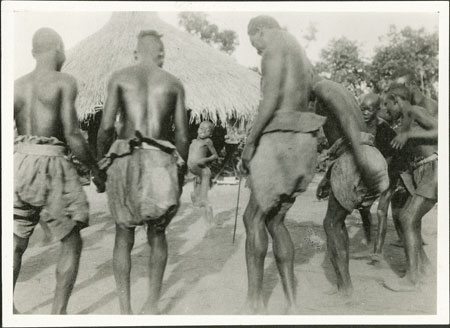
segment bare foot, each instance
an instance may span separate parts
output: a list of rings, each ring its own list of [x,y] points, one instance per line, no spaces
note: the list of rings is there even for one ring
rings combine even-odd
[[[403,278],[393,277],[384,280],[383,285],[388,289],[395,292],[413,292],[418,290],[418,285],[413,283],[409,278],[405,277]]]
[[[373,265],[375,268],[380,269],[386,269],[390,268],[390,267],[389,263],[385,260],[383,255],[378,253],[372,253],[370,257],[370,262],[369,262],[366,264]]]
[[[287,306],[284,311],[284,315],[296,315],[298,314],[297,309],[297,307],[293,304],[291,304]]]
[[[161,313],[157,305],[147,305],[149,304],[145,305],[144,306],[141,311],[140,314],[147,315],[160,315]]]
[[[403,248],[404,247],[403,243],[399,238],[398,240],[391,242],[390,245],[397,247]]]
[[[258,302],[254,303],[249,301],[246,301],[240,312],[240,314],[245,315],[265,315],[267,314],[267,310],[263,302]]]
[[[369,249],[355,253],[350,253],[349,256],[352,259],[366,259],[370,258],[372,254],[370,249]]]
[[[333,296],[334,295],[340,298],[344,299],[348,299],[352,297],[353,292],[353,288],[343,289],[338,289],[337,287],[333,287],[333,288],[325,292],[326,296],[327,295]]]

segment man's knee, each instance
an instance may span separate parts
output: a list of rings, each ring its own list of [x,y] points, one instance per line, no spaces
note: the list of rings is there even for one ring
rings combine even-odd
[[[323,226],[326,232],[328,232],[336,228],[334,227],[336,226],[334,221],[331,217],[327,215],[324,219],[323,222]]]
[[[68,234],[61,239],[61,243],[69,245],[72,247],[72,246],[76,249],[81,249],[82,245],[82,241],[80,233],[80,227],[77,225],[73,227],[73,228]]]

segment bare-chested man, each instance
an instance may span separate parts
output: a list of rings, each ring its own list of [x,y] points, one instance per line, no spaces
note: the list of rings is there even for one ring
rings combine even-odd
[[[63,40],[53,29],[41,28],[34,34],[32,42],[32,53],[36,61],[36,69],[15,81],[14,92],[14,117],[18,132],[18,136],[15,141],[14,158],[14,288],[20,271],[22,256],[27,247],[29,239],[40,218],[47,224],[54,238],[61,241],[61,248],[56,269],[56,286],[52,309],[52,314],[66,314],[69,298],[76,280],[82,246],[80,230],[88,225],[88,206],[87,199],[73,165],[67,159],[68,148],[85,164],[92,170],[95,182],[100,192],[104,190],[104,180],[89,149],[78,128],[78,122],[75,111],[75,99],[77,95],[77,87],[75,79],[71,76],[60,72],[65,59]]]
[[[430,211],[437,201],[437,170],[438,160],[437,149],[438,127],[437,120],[422,107],[411,105],[411,95],[407,87],[397,85],[390,88],[388,95],[388,109],[393,119],[409,119],[412,123],[409,130],[401,132],[392,142],[392,146],[396,149],[401,149],[410,144],[409,170],[401,174],[402,179],[410,195],[400,215],[400,219],[408,267],[406,275],[402,279],[385,281],[385,287],[395,291],[410,291],[416,288],[430,272],[429,261],[424,251],[421,239],[421,221],[424,215]]]
[[[348,234],[345,224],[345,217],[355,209],[368,206],[376,199],[378,195],[389,187],[389,181],[386,162],[382,155],[374,146],[374,136],[368,132],[363,116],[355,99],[351,93],[340,84],[327,80],[321,80],[314,85],[313,92],[316,99],[316,110],[318,114],[327,116],[327,120],[323,128],[328,141],[332,146],[328,152],[335,160],[326,175],[330,182],[331,188],[326,216],[324,220],[324,226],[327,237],[328,250],[332,264],[336,272],[338,292],[344,296],[350,296],[353,289],[349,271],[349,245]],[[318,189],[326,187],[326,184],[321,183]],[[323,194],[319,189],[317,195]]]
[[[393,74],[392,79],[392,87],[396,85],[403,85],[407,88],[409,92],[411,97],[410,101],[412,105],[418,106],[426,109],[431,116],[437,118],[438,114],[438,102],[423,94],[423,93],[417,83],[418,79],[415,73],[411,70],[403,68],[400,68]]]
[[[280,275],[288,307],[288,312],[295,310],[296,298],[296,289],[294,277],[294,247],[289,233],[284,223],[285,215],[299,193],[304,192],[314,176],[317,157],[317,146],[316,133],[326,119],[309,111],[308,104],[313,84],[313,69],[303,49],[292,35],[281,29],[277,21],[268,16],[257,16],[248,23],[248,33],[251,43],[262,57],[262,99],[259,106],[259,111],[246,142],[242,157],[242,169],[249,171],[250,199],[244,214],[244,220],[246,231],[246,256],[248,276],[248,289],[246,311],[253,313],[260,313],[265,311],[262,292],[263,284],[264,262],[268,246],[267,229],[273,240],[273,250]]]
[[[177,78],[162,69],[164,58],[164,48],[160,34],[152,30],[139,32],[135,54],[137,64],[115,72],[109,80],[108,93],[98,137],[98,155],[101,159],[105,154],[110,165],[107,171],[107,192],[110,209],[116,223],[116,233],[113,257],[113,267],[119,299],[121,314],[131,314],[130,289],[131,252],[134,242],[136,226],[146,224],[148,241],[150,247],[149,270],[149,296],[142,313],[159,314],[158,305],[161,291],[163,276],[167,261],[167,245],[165,230],[178,209],[185,167],[182,162],[187,160],[188,149],[187,118],[183,86]],[[120,119],[117,133],[119,138],[111,145],[115,129],[115,120],[119,113]],[[175,127],[175,147],[170,141],[172,137],[172,123]]]
[[[401,191],[397,191],[397,195],[394,196],[394,192],[398,189],[397,187],[400,176],[400,172],[405,169],[404,160],[399,152],[392,148],[390,143],[397,135],[393,127],[394,124],[387,112],[384,100],[385,96],[380,96],[373,93],[369,93],[362,96],[360,107],[368,132],[375,136],[374,145],[381,153],[388,163],[388,170],[390,182],[390,187],[380,195],[377,211],[378,223],[378,228],[376,238],[373,247],[373,252],[365,251],[351,255],[352,258],[370,257],[372,261],[370,264],[377,264],[383,261],[382,253],[387,227],[387,216],[389,205],[392,204],[392,209],[394,225],[399,235],[401,234],[399,219],[399,213],[404,204],[406,198],[401,195]],[[359,209],[361,214],[364,231],[369,244],[371,241],[371,219],[370,206]]]

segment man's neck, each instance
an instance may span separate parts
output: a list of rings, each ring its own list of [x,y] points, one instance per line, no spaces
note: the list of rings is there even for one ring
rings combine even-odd
[[[35,71],[58,71],[58,66],[56,62],[52,58],[44,57],[40,57],[42,58],[38,58],[36,61]]]
[[[143,58],[139,60],[139,65],[141,65],[150,68],[154,68],[158,67],[156,63],[155,63],[153,59],[147,58]]]

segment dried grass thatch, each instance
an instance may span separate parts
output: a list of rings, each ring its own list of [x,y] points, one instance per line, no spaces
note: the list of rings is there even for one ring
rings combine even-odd
[[[256,110],[259,99],[259,88],[260,78],[258,74],[240,65],[227,55],[209,46],[190,34],[181,31],[160,20],[155,12],[121,12],[112,14],[110,21],[101,29],[78,44],[68,51],[67,58],[63,71],[72,74],[77,78],[79,86],[79,94],[77,102],[78,118],[82,120],[93,111],[95,106],[104,103],[107,79],[113,71],[134,63],[133,53],[137,41],[136,37],[140,30],[147,29],[153,29],[163,34],[166,56],[164,68],[182,81],[186,90],[186,103],[188,108],[192,110],[191,120],[207,119],[224,123],[233,118],[240,121],[251,119]]]

